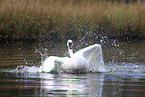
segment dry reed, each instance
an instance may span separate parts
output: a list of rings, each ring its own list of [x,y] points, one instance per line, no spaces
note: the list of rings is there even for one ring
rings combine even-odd
[[[118,3],[116,2],[112,4],[112,3],[108,1],[104,2],[105,1],[87,0],[0,0],[0,7],[1,5],[0,14],[0,38],[6,40],[41,40],[45,39],[52,40],[61,40],[70,38],[81,39],[82,37],[86,37],[88,39],[92,38],[95,39],[99,37],[103,37],[103,36],[111,38],[114,37],[139,37],[141,38],[145,36],[145,4],[130,3],[128,4]]]

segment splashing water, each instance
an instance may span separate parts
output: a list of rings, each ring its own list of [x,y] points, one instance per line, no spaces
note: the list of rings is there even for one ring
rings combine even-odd
[[[142,44],[138,45],[138,43],[134,45],[134,43],[133,42],[133,47],[131,44],[123,43],[118,44],[115,40],[111,42],[113,43],[112,44],[110,49],[109,46],[104,47],[103,50],[104,54],[104,59],[109,61],[105,63],[106,73],[125,73],[134,74],[141,73],[145,73],[144,58],[144,41]],[[15,69],[10,68],[8,69],[1,68],[0,71],[3,72],[18,72],[22,73],[27,72],[32,72],[37,73],[39,69],[39,67],[49,55],[48,51],[49,52],[51,52],[50,56],[53,53],[58,54],[58,56],[64,55],[65,56],[67,55],[66,50],[64,51],[65,44],[64,43],[63,47],[61,43],[60,49],[61,50],[57,51],[59,49],[52,49],[52,47],[49,48],[48,46],[46,47],[39,46],[37,47],[39,48],[34,50],[36,51],[28,53],[31,54],[36,53],[40,55],[41,60],[37,63],[28,64],[29,63],[27,56],[29,56],[27,53],[25,58],[24,56],[26,55],[21,52],[18,53],[20,53],[18,59],[16,56],[17,53],[15,53],[14,59],[13,57],[15,63],[19,61],[23,61],[24,60],[22,59],[27,59],[25,60],[25,64],[17,66],[15,65],[16,66]],[[91,43],[85,42],[82,41],[85,39],[81,39],[83,40],[80,40],[81,44],[80,43],[76,44],[75,49],[81,49],[84,45],[84,47]],[[10,58],[13,56],[8,55],[8,58]],[[8,61],[13,59],[7,59],[7,60]],[[16,48],[16,52],[19,52],[17,50]],[[21,50],[21,51],[26,52],[26,51]],[[133,63],[135,62],[140,62],[138,63]],[[19,57],[22,57],[20,60]],[[31,62],[34,62],[33,59]],[[107,48],[107,50],[104,49],[105,48]],[[32,59],[30,58],[29,58],[30,60]],[[33,57],[32,54],[31,56]],[[127,63],[122,63],[125,62]],[[56,47],[58,47],[57,45]],[[10,50],[9,52],[11,52]],[[4,55],[6,55],[5,53]],[[89,44],[86,44],[87,43]],[[20,51],[20,48],[19,49]],[[108,50],[109,49],[111,50]],[[111,60],[113,61],[110,61]],[[111,63],[108,63],[109,62]],[[115,62],[117,63],[114,63]]]
[[[45,60],[48,55],[47,54],[48,49],[46,48],[42,49],[44,48],[40,48],[43,50],[37,50],[36,48],[35,52],[40,54],[41,56],[41,60],[40,64],[42,64],[44,60]],[[42,52],[43,51],[45,52]]]
[[[125,73],[128,74],[132,74],[145,73],[145,67],[144,65],[129,63],[116,63],[112,62],[110,63],[106,63],[105,66],[106,72],[104,73],[110,73],[119,74],[117,73],[121,74]],[[26,66],[27,64],[23,65],[20,65],[18,66],[14,69],[0,69],[1,72],[5,72],[16,73],[38,73],[39,69],[39,65],[35,66],[36,65],[30,66]],[[44,49],[43,52],[36,50],[35,52],[39,53],[41,56],[41,60],[40,65],[43,63],[47,56],[47,50],[49,49]],[[59,70],[55,70],[59,73],[59,71],[63,72],[60,70],[60,67]]]
[[[4,72],[13,73],[37,73],[39,68],[38,66],[27,66],[21,65],[19,66],[18,66],[14,69],[0,69],[0,72]]]
[[[132,74],[138,74],[145,73],[145,66],[144,65],[140,65],[129,63],[122,64],[124,63],[120,64],[113,64],[109,65],[111,64],[106,64],[106,67],[107,73],[115,73],[115,74],[120,73],[123,74],[121,73]]]
[[[145,66],[143,65],[138,65],[129,63],[123,64],[117,64],[119,65],[115,64],[109,64],[111,63],[105,65],[106,72],[104,73],[107,73],[111,74],[109,73],[114,74],[144,74],[145,72]],[[1,72],[18,73],[39,73],[38,70],[39,70],[39,66],[27,66],[21,65],[19,66],[18,66],[14,69],[0,69]],[[59,71],[58,72],[59,74]]]

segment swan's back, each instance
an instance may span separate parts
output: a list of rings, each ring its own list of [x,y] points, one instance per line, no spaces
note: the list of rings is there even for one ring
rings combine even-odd
[[[68,61],[62,65],[62,68],[64,72],[73,73],[83,73],[88,72],[88,63],[84,57],[80,56],[75,56],[75,55],[68,60],[70,61]]]

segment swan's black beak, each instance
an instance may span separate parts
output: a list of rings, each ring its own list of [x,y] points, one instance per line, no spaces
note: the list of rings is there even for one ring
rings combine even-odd
[[[70,43],[69,44],[69,49],[72,49],[72,45],[74,44]]]

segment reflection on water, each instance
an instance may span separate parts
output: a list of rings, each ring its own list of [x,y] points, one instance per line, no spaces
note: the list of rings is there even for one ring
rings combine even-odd
[[[4,96],[56,96],[69,96],[67,97],[76,96],[84,96],[89,97],[87,96],[93,97],[95,96],[100,97],[102,96],[102,92],[103,88],[102,89],[104,79],[104,75],[102,74],[88,74],[82,75],[84,74],[79,75],[71,74],[54,74],[40,73],[42,74],[34,73],[21,73],[13,74],[15,73],[10,74],[8,73],[5,75],[4,73],[0,76],[2,80],[0,80],[0,94]],[[12,79],[9,79],[10,78]]]
[[[62,43],[46,43],[38,44],[34,43],[30,44],[26,43],[20,44],[21,43],[11,44],[4,44],[0,46],[0,96],[8,97],[31,96],[41,96],[46,97],[44,96],[67,97],[96,97],[115,97],[119,96],[119,97],[123,96],[125,97],[140,96],[144,97],[145,95],[145,41],[132,42],[128,43],[117,42],[113,42],[109,44],[102,44],[103,53],[107,71],[106,73],[99,73],[77,74],[70,74],[60,73],[56,74],[46,73],[37,73],[38,69],[42,62],[47,56],[51,55],[64,56],[68,56],[66,42]],[[96,42],[85,43],[79,44],[81,43],[74,43],[74,47],[75,51],[82,48],[89,44],[93,44]]]
[[[97,74],[93,76],[92,75],[91,73],[91,77],[89,74],[83,75],[66,74],[61,74],[59,75],[55,75],[57,76],[56,78],[58,79],[52,79],[51,81],[45,80],[41,80],[41,84],[47,93],[51,95],[62,95],[66,96],[65,95],[69,97],[72,95],[81,96],[88,96],[93,97],[91,96],[96,95],[100,97],[101,97],[102,93],[102,84],[104,83],[102,83],[104,79],[103,80],[103,75],[99,74]],[[90,83],[94,83],[95,84],[90,84]],[[46,73],[45,76],[46,77],[47,77]],[[45,75],[41,76],[44,77],[44,76]],[[99,79],[96,79],[97,78]]]
[[[0,74],[1,79],[0,82],[0,95],[3,96],[13,97],[15,96],[19,97],[20,96],[53,96],[57,97],[61,96],[68,97],[77,97],[81,96],[86,97],[113,97],[120,96],[118,97],[125,96],[136,96],[140,95],[141,96],[145,96],[144,92],[145,87],[144,83],[145,75],[143,74],[127,74],[129,75],[123,74],[100,74],[96,73],[82,74],[79,75],[75,74],[63,74],[65,73],[60,74],[38,73],[27,73],[29,72],[21,73],[14,73],[4,72]]]

